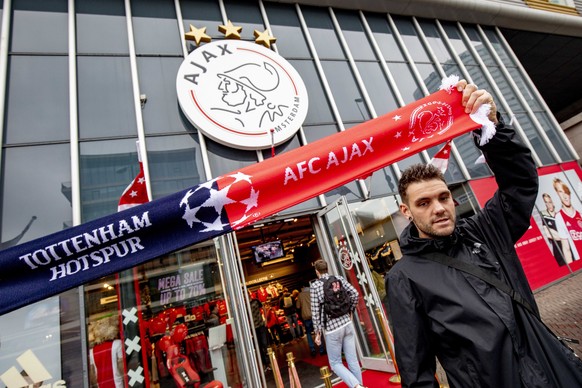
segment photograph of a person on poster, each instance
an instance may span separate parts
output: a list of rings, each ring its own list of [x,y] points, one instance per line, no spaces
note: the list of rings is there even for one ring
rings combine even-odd
[[[550,243],[553,255],[558,265],[562,266],[566,264],[564,258],[564,252],[567,252],[571,256],[568,238],[561,238],[557,228],[555,219],[557,212],[558,212],[551,196],[549,193],[542,193],[542,198],[547,209],[541,211],[541,215],[543,220],[543,229],[546,236]]]
[[[553,187],[560,199],[561,203],[561,207],[556,216],[556,226],[560,237],[569,241],[571,249],[569,252],[564,251],[564,259],[567,264],[579,260],[580,256],[579,252],[582,251],[582,216],[579,210],[575,209],[572,203],[571,192],[569,186],[557,177],[553,179]]]

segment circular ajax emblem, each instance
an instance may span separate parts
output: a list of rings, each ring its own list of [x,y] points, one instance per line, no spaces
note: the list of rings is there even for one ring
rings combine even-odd
[[[206,135],[218,142],[235,148],[252,150],[268,148],[282,143],[292,137],[302,124],[306,116],[308,107],[308,98],[305,86],[297,71],[282,57],[273,51],[254,43],[232,40],[224,40],[206,44],[196,49],[185,58],[178,71],[176,85],[179,104],[187,118]]]

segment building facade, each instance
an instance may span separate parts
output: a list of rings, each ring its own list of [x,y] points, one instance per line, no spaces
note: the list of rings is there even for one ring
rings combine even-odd
[[[539,201],[532,217],[532,228],[517,247],[533,289],[540,288],[581,268],[579,256],[567,257],[551,236],[546,193],[560,209],[555,178],[568,185],[574,207],[582,209],[579,154],[560,126],[574,129],[568,135],[575,139],[581,108],[558,120],[508,40],[504,28],[580,39],[582,33],[581,4],[577,1],[471,1],[446,7],[445,1],[361,1],[358,8],[351,1],[184,0],[4,0],[0,34],[0,182],[0,249],[6,249],[116,212],[120,195],[139,172],[141,159],[149,197],[155,200],[354,127],[435,92],[444,77],[455,74],[491,92],[502,115],[531,149],[541,177]],[[37,302],[0,316],[0,387],[10,388],[41,382],[53,387],[88,387],[106,376],[115,377],[117,364],[102,361],[120,358],[121,387],[182,386],[197,375],[204,384],[216,380],[229,387],[276,386],[252,321],[250,299],[260,299],[267,322],[270,309],[278,310],[280,294],[307,286],[315,275],[310,263],[323,256],[334,273],[342,274],[360,290],[358,348],[364,367],[393,372],[381,284],[373,282],[374,273],[385,273],[399,257],[398,236],[406,222],[398,213],[397,181],[401,171],[413,163],[428,162],[441,147],[434,147],[292,207],[251,227],[162,256],[149,262]],[[183,113],[176,97],[176,76],[187,55],[206,44],[186,39],[187,33],[203,29],[207,41],[235,39],[265,45],[261,37],[270,37],[266,45],[290,63],[305,83],[310,105],[303,124],[291,138],[276,146],[256,149],[229,147],[203,134]],[[480,154],[468,133],[454,140],[446,178],[462,216],[475,213],[491,190],[491,171],[478,161]],[[267,330],[269,345],[288,344],[305,329],[299,322],[296,334],[279,311],[277,318],[282,331]],[[259,245],[278,242],[281,252],[267,260],[258,257]],[[300,360],[308,344],[297,341],[293,349]],[[229,22],[241,29],[231,37],[224,31]],[[308,363],[298,376],[307,380],[308,370],[319,367]],[[282,369],[287,366],[282,348],[276,348]],[[569,237],[570,250],[575,253],[579,239]]]

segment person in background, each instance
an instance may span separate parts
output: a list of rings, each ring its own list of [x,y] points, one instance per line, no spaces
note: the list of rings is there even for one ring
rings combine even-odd
[[[308,345],[310,349],[311,356],[314,357],[318,354],[317,353],[312,335],[313,335],[313,326],[311,306],[311,301],[310,288],[307,284],[298,295],[296,304],[304,326],[307,338]],[[319,348],[319,355],[325,355],[325,346],[322,344],[318,346]]]
[[[441,171],[433,165],[416,164],[402,172],[398,188],[401,198],[400,211],[410,222],[399,237],[403,256],[387,274],[387,291],[390,316],[394,331],[396,359],[403,387],[438,387],[435,356],[441,362],[451,387],[582,387],[582,364],[575,354],[565,347],[541,321],[537,305],[514,246],[528,228],[538,189],[537,170],[529,149],[519,142],[514,131],[504,124],[489,93],[461,79],[457,85],[466,113],[474,113],[484,103],[491,105],[490,119],[496,124],[496,135],[484,146],[477,144],[494,174],[498,189],[491,199],[471,217],[457,220],[455,202]]]
[[[206,321],[207,326],[211,327],[214,326],[218,326],[220,322],[220,318],[218,312],[218,308],[217,304],[214,303],[210,305],[210,313],[207,318]]]
[[[263,314],[263,304],[257,299],[257,294],[249,290],[250,303],[251,309],[251,313],[255,332],[259,348],[259,351],[263,365],[266,371],[270,370],[268,357],[267,352],[268,343],[267,338],[267,330],[265,324],[265,320]]]
[[[281,341],[281,335],[282,337],[281,328],[277,313],[277,308],[275,305],[271,305],[268,309],[266,319],[267,323],[266,324],[268,329],[270,333],[270,338],[272,339],[269,341],[277,346],[282,346]]]
[[[289,330],[292,336],[292,340],[296,340],[300,338],[299,331],[299,327],[297,319],[296,307],[291,294],[285,289],[283,294],[280,300],[280,308],[283,309],[287,322],[289,326]]]
[[[325,305],[325,289],[326,282],[330,277],[327,264],[322,258],[313,263],[318,279],[313,282],[310,287],[311,299],[312,318],[315,334],[316,332],[315,343],[321,346],[321,335],[324,334],[330,367],[342,380],[350,388],[364,388],[361,368],[358,361],[355,343],[355,331],[352,321],[352,314],[358,302],[359,294],[355,288],[341,276],[334,276],[342,285],[335,285],[334,288],[345,288],[349,296],[349,300],[342,302],[347,304],[348,312],[338,317],[327,317]],[[342,352],[344,353],[348,368],[345,367],[342,361]]]

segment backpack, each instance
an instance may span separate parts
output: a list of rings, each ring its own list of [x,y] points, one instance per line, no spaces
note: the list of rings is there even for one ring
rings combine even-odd
[[[293,301],[291,297],[284,297],[283,302],[284,309],[285,308],[289,308],[293,306]]]
[[[324,297],[323,301],[326,317],[333,318],[337,318],[342,316],[351,312],[352,306],[352,301],[347,289],[344,286],[341,279],[334,276],[330,276],[324,280],[323,287]]]

